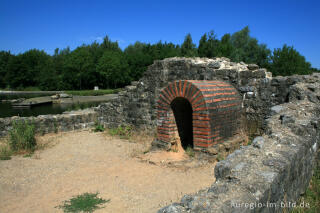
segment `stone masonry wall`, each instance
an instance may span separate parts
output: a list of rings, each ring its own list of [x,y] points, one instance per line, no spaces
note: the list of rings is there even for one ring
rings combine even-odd
[[[319,74],[309,75],[311,76],[279,77],[282,82],[290,82],[291,86],[287,88],[283,87],[285,90],[282,95],[273,93],[275,98],[281,99],[289,102],[278,105],[272,107],[269,114],[266,119],[266,127],[264,135],[254,138],[252,145],[243,147],[228,156],[226,160],[220,161],[215,168],[215,173],[216,181],[209,188],[202,190],[195,194],[183,196],[180,202],[172,204],[159,210],[158,213],[203,212],[283,212],[285,207],[290,207],[289,204],[295,203],[301,194],[303,194],[307,188],[312,175],[314,166],[318,160],[319,153],[320,131],[320,81]],[[292,78],[300,79],[294,84],[291,83]],[[285,83],[280,83],[280,85],[285,85]]]
[[[228,156],[226,160],[219,162],[215,168],[216,181],[212,186],[192,195],[185,195],[179,203],[175,203],[161,209],[158,213],[197,212],[283,212],[282,206],[291,202],[295,202],[306,189],[310,180],[319,148],[319,134],[320,74],[300,76],[276,77],[272,78],[270,73],[265,69],[261,69],[256,65],[249,65],[242,63],[234,63],[225,58],[208,59],[192,58],[171,58],[160,61],[156,61],[150,66],[142,79],[138,82],[134,82],[123,91],[118,98],[97,108],[99,115],[99,120],[107,126],[115,126],[126,124],[153,129],[156,127],[156,106],[161,89],[166,87],[171,82],[178,80],[218,80],[230,83],[238,90],[242,98],[242,105],[249,121],[256,121],[261,129],[261,136],[254,139],[252,145],[243,147]]]
[[[126,87],[125,91],[121,92],[118,97],[110,102],[101,105],[97,110],[99,113],[99,120],[107,126],[112,127],[118,126],[122,124],[128,124],[140,128],[146,128],[153,129],[156,125],[156,108],[160,93],[162,88],[166,87],[171,82],[178,80],[220,80],[229,83],[237,88],[243,100],[243,105],[246,109],[248,119],[255,120],[261,120],[266,114],[271,105],[270,98],[272,93],[270,89],[271,75],[266,69],[261,69],[256,65],[248,65],[244,63],[235,63],[226,58],[207,59],[205,58],[169,58],[160,61],[156,61],[149,67],[144,76],[139,82],[133,82],[132,85]]]
[[[94,126],[94,125],[98,118],[98,114],[92,109],[87,109],[85,110],[73,111],[55,115],[40,115],[36,117],[19,117],[17,116],[5,118],[0,118],[0,137],[7,135],[9,131],[12,127],[13,122],[16,122],[20,120],[24,120],[34,124],[36,128],[36,133],[48,133],[64,131],[69,131],[86,128]]]

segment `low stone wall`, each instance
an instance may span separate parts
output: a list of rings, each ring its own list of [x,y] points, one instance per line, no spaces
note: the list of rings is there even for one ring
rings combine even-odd
[[[13,123],[18,121],[23,120],[31,122],[35,125],[37,133],[46,133],[70,131],[80,129],[86,128],[94,126],[95,122],[97,122],[98,116],[97,112],[92,109],[85,109],[87,110],[72,111],[61,114],[53,115],[40,115],[36,117],[20,117],[16,116],[7,118],[0,118],[0,137],[6,136],[11,128]]]
[[[312,103],[307,97],[303,97],[302,100],[295,101],[275,106],[271,108],[270,117],[266,119],[266,130],[265,134],[254,139],[252,145],[243,147],[228,156],[226,160],[220,161],[215,168],[215,173],[216,181],[212,186],[197,193],[192,195],[186,195],[182,198],[180,203],[175,203],[163,208],[158,211],[160,213],[199,212],[283,212],[285,205],[292,208],[292,203],[296,202],[300,195],[304,193],[308,185],[312,175],[319,149],[320,135],[320,112],[319,103]],[[310,85],[301,83],[296,85],[302,93],[308,92]]]

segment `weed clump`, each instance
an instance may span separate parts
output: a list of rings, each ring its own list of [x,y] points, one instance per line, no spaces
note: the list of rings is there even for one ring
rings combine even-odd
[[[22,120],[20,121],[14,121],[13,123],[13,127],[9,132],[9,145],[11,150],[14,151],[26,150],[27,151],[34,151],[37,144],[36,145],[35,132],[35,128],[34,124],[27,122],[29,121]]]
[[[9,160],[11,159],[12,151],[8,148],[10,147],[4,146],[0,148],[0,160]]]
[[[122,139],[130,139],[131,135],[132,137],[133,128],[130,126],[126,126],[122,125],[124,126],[120,126],[116,128],[113,128],[109,129],[109,134],[113,136],[117,135]]]
[[[64,201],[63,205],[58,206],[55,208],[59,208],[63,209],[64,212],[92,212],[97,209],[103,208],[104,207],[98,206],[110,201],[110,199],[106,200],[97,197],[98,193],[84,193],[84,194],[76,196],[70,199],[71,200]]]
[[[195,155],[195,153],[192,147],[190,146],[188,146],[185,151],[186,154],[190,157],[194,157]]]
[[[104,132],[105,130],[104,126],[103,125],[99,123],[95,123],[95,126],[93,130],[95,132]]]

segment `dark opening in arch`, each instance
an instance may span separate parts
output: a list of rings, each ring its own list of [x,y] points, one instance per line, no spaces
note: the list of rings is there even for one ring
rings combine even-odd
[[[185,149],[189,146],[193,148],[193,127],[192,123],[193,119],[192,114],[193,112],[192,107],[190,103],[187,99],[179,97],[177,97],[172,101],[170,105],[173,111],[175,118],[182,147]]]

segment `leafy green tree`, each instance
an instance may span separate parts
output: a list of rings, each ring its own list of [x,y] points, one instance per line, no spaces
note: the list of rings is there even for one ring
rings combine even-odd
[[[138,42],[132,45],[129,45],[124,51],[125,56],[129,66],[130,72],[130,76],[133,80],[137,80],[142,77],[143,74],[146,70],[148,66],[152,64],[154,60],[159,60],[170,57],[179,56],[181,53],[180,46],[172,43],[163,43],[160,41],[154,45]]]
[[[270,58],[271,51],[269,50],[265,44],[258,44],[258,43],[257,39],[250,37],[249,32],[250,34],[249,28],[248,26],[233,34],[230,39],[233,49],[230,55],[231,60],[234,61],[238,62],[243,61],[247,63],[255,63],[262,67],[264,67],[268,66]]]
[[[97,71],[101,77],[105,80],[106,87],[109,88],[118,88],[119,86],[123,86],[129,83],[131,79],[130,80],[129,72],[129,68],[124,56],[122,52],[105,51],[102,57],[101,57],[97,66]]]
[[[270,51],[265,44],[259,44],[257,39],[250,36],[249,28],[247,27],[231,35],[226,33],[219,41],[213,30],[204,34],[200,39],[198,49],[193,42],[190,34],[187,34],[182,45],[177,45],[170,43],[160,41],[154,44],[137,42],[128,46],[123,52],[119,47],[118,42],[111,41],[106,35],[102,43],[94,42],[88,45],[83,45],[71,51],[69,47],[61,50],[56,49],[53,56],[48,55],[43,51],[33,49],[17,55],[11,55],[10,52],[0,51],[0,87],[21,88],[30,87],[38,87],[43,90],[89,89],[96,85],[102,88],[114,88],[127,85],[132,80],[137,80],[142,77],[148,66],[152,64],[154,60],[160,60],[165,58],[179,56],[192,57],[197,56],[210,58],[223,56],[237,62],[243,61],[247,63],[255,63],[262,67],[268,68],[276,75],[307,74],[313,72],[320,72],[315,68],[311,68],[310,63],[306,62],[304,57],[291,47],[285,45],[280,49],[275,49],[272,56]]]
[[[231,35],[229,34],[225,34],[221,39],[219,46],[218,56],[221,57],[225,57],[230,58],[233,50],[233,47],[231,41]]]
[[[276,76],[278,75],[287,76],[295,74],[300,74],[300,75],[312,73],[311,66],[310,62],[306,62],[305,57],[303,56],[291,46],[287,46],[286,43],[282,48],[278,48],[273,51],[273,55],[271,57],[272,62],[270,67],[270,71]]]
[[[197,56],[197,52],[196,45],[193,43],[192,38],[190,33],[188,34],[187,34],[184,40],[184,41],[181,46],[181,55],[187,57],[193,57]]]
[[[65,83],[63,79],[65,71],[65,64],[66,60],[71,53],[70,48],[68,47],[61,50],[58,48],[56,48],[53,57],[52,55],[53,65],[57,80],[57,86],[55,90],[62,90],[66,89],[65,87]]]
[[[8,71],[8,63],[11,57],[15,57],[9,52],[4,51],[0,51],[0,88],[4,88],[8,86],[5,78],[6,74]]]
[[[200,57],[206,57],[211,58],[215,57],[219,55],[219,41],[213,30],[208,33],[204,34],[201,38],[199,42],[198,53]]]
[[[311,68],[311,71],[317,73],[315,72],[320,72],[320,69],[315,68]]]
[[[121,50],[119,46],[117,41],[115,42],[111,41],[107,35],[104,38],[102,43],[101,46],[104,50],[108,50],[113,51],[121,52]]]
[[[35,68],[35,73],[37,73],[36,81],[37,79],[37,81],[35,86],[40,88],[42,90],[47,90],[45,91],[52,90],[58,90],[59,86],[58,87],[60,79],[59,76],[54,68],[54,64],[53,59],[52,57],[48,57],[47,60],[44,61],[36,67]]]
[[[198,53],[199,57],[207,57],[207,51],[208,53],[207,47],[208,49],[207,40],[207,35],[206,33],[200,38],[198,48]]]
[[[15,57],[11,57],[8,63],[6,78],[11,88],[21,88],[38,86],[41,79],[39,80],[40,72],[45,72],[45,75],[52,75],[52,72],[50,70],[51,62],[50,64],[51,57],[43,51],[32,49],[16,56]]]
[[[153,59],[152,55],[147,51],[151,48],[147,46],[149,45],[139,42],[137,42],[132,45],[130,45],[124,50],[124,54],[129,67],[131,79],[137,80],[142,77],[143,74],[146,70],[148,65],[152,64],[153,60]]]
[[[95,72],[95,68],[94,59],[88,47],[89,46],[82,45],[84,46],[79,47],[69,54],[66,58],[64,62],[64,72],[62,78],[64,82],[64,88],[67,89],[86,89],[90,88],[90,85],[92,87],[90,80],[90,74],[94,72]]]

